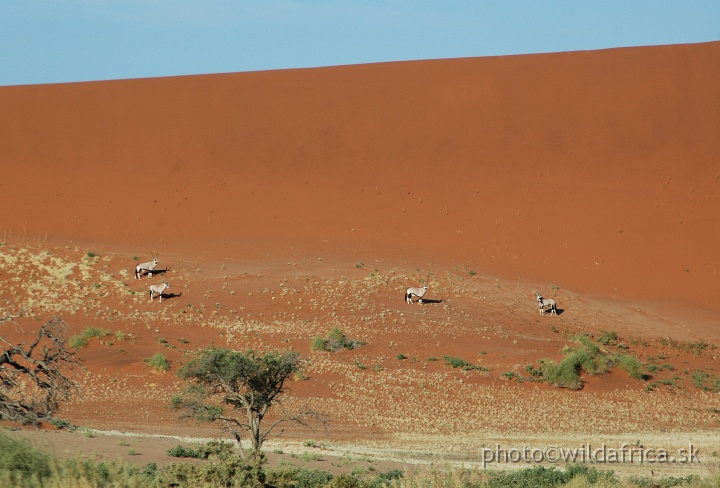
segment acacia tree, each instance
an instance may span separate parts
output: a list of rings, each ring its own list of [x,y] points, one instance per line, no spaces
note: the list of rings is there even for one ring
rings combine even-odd
[[[80,364],[72,352],[68,351],[64,334],[67,325],[62,319],[54,318],[42,325],[32,343],[11,344],[4,336],[0,336],[2,351],[0,355],[0,418],[18,421],[24,423],[39,424],[42,420],[51,418],[62,400],[68,400],[77,386],[66,376],[65,372]],[[21,315],[0,318],[0,323],[6,322]]]
[[[270,437],[277,426],[285,422],[293,422],[305,425],[308,420],[318,417],[316,413],[308,410],[277,416],[265,427],[263,421],[271,407],[281,403],[281,396],[286,390],[286,381],[301,370],[302,359],[297,352],[268,352],[261,356],[253,351],[239,352],[221,348],[209,347],[200,351],[196,357],[179,369],[178,376],[190,384],[181,394],[172,398],[172,407],[182,410],[185,416],[204,421],[221,423],[240,445],[243,433],[249,434],[253,453],[257,453],[264,442]]]

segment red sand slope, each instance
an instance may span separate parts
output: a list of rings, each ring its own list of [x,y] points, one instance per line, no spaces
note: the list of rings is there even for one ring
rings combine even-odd
[[[144,257],[149,251],[203,253],[249,260],[303,253],[314,256],[336,255],[359,261],[390,259],[415,267],[428,263],[467,264],[478,272],[546,281],[580,293],[606,294],[631,299],[668,301],[719,310],[720,176],[720,43],[509,57],[444,60],[236,74],[0,88],[0,206],[3,210],[0,232],[8,236],[67,238],[123,246]]]

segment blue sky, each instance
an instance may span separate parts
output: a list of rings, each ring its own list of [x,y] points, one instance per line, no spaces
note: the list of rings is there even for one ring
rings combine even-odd
[[[0,0],[0,85],[51,83],[312,67],[408,60],[486,56],[601,49],[614,47],[720,41],[720,0],[355,0]]]

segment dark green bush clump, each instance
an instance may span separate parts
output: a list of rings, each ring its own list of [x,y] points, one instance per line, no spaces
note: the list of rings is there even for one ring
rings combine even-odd
[[[448,356],[447,355],[442,357],[446,364],[455,368],[461,368],[464,370],[468,371],[472,370],[487,371],[487,368],[478,365],[474,365],[460,358]]]
[[[219,441],[211,441],[207,443],[198,445],[194,448],[187,447],[179,445],[174,448],[167,450],[168,455],[174,457],[204,459],[208,459],[212,456],[215,456],[220,459],[229,459],[233,454],[233,444],[231,443]]]
[[[170,362],[164,354],[160,353],[156,353],[149,358],[143,359],[147,364],[155,370],[159,372],[167,372],[171,366]]]
[[[0,430],[0,476],[0,480],[6,479],[19,481],[31,477],[40,480],[48,478],[52,472],[52,459],[50,455],[43,451],[31,445],[28,441],[7,435],[4,431]],[[7,484],[3,486],[14,486],[11,484]]]
[[[595,468],[590,468],[582,464],[567,465],[563,472],[554,467],[534,466],[536,467],[515,471],[506,471],[492,474],[487,485],[491,488],[526,488],[561,487],[577,477],[583,477],[591,485],[604,481],[608,484],[612,484],[617,481],[612,471],[599,471]]]
[[[594,342],[591,337],[585,334],[573,337],[573,340],[578,343],[578,347],[570,347],[566,346],[563,350],[564,357],[559,363],[551,360],[541,360],[538,369],[530,365],[525,368],[535,380],[546,381],[554,386],[576,390],[582,389],[584,384],[580,374],[597,375],[605,374],[610,369],[616,366],[627,372],[632,379],[646,380],[650,377],[643,372],[644,365],[635,357],[627,354],[608,351],[604,346],[612,346],[622,349],[617,337],[615,332],[602,331],[598,339],[598,343]]]

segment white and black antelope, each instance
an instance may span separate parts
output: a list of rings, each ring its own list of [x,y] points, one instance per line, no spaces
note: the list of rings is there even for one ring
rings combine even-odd
[[[138,264],[135,269],[135,278],[140,280],[142,272],[146,272],[150,278],[152,276],[153,272],[158,264],[159,261],[157,255],[153,255],[153,260],[148,262]]]
[[[170,284],[165,280],[162,284],[158,284],[150,285],[149,289],[150,301],[153,300],[155,295],[159,296],[161,302],[162,300],[162,295],[164,291],[170,287]]]
[[[556,304],[554,300],[550,299],[543,298],[538,292],[535,292],[537,299],[540,315],[544,315],[548,309],[552,315],[557,315]]]
[[[420,288],[412,287],[407,289],[405,295],[405,300],[408,304],[412,304],[412,298],[417,296],[418,300],[417,303],[420,304],[422,303],[422,298],[429,287],[424,286]]]

